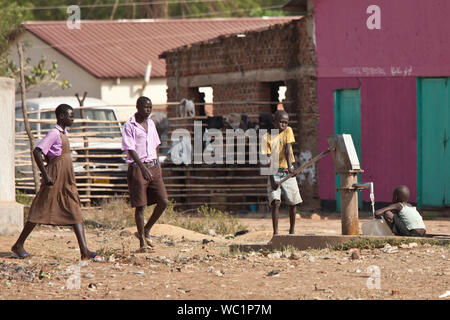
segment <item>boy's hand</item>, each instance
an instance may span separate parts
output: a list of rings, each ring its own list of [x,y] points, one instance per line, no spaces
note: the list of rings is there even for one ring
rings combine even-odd
[[[152,177],[149,170],[148,169],[148,168],[143,165],[141,167],[142,174],[145,180],[147,180],[151,181],[152,179]]]
[[[271,182],[272,188],[273,190],[277,190],[278,189],[280,185],[279,182],[276,182],[272,180]]]
[[[288,172],[291,173],[295,171],[295,169],[293,165],[292,165],[288,168]]]

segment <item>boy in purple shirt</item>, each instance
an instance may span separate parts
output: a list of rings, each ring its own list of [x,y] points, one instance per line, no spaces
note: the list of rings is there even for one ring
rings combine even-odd
[[[157,149],[160,143],[160,140],[154,123],[149,117],[152,110],[152,102],[148,97],[140,96],[136,102],[137,111],[133,117],[124,124],[122,135],[122,150],[127,151],[127,158],[126,162],[129,164],[127,177],[131,206],[136,208],[135,213],[135,219],[137,227],[136,237],[139,239],[141,251],[145,252],[149,248],[146,246],[154,247],[150,238],[150,230],[162,214],[167,206],[168,202],[168,197],[165,186],[163,181],[161,168],[158,161],[158,154]],[[157,204],[148,222],[144,226],[144,207]]]

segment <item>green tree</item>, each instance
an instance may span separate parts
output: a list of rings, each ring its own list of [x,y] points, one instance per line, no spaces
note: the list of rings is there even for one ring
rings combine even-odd
[[[0,55],[4,56],[5,53],[9,48],[11,42],[19,33],[21,24],[28,19],[32,19],[32,15],[31,12],[22,10],[20,6],[14,1],[4,0],[0,0]]]
[[[31,14],[32,20],[65,20],[68,16],[67,7],[71,5],[76,5],[80,6],[81,12],[81,19],[99,20],[116,19],[166,18],[209,18],[214,17],[281,16],[285,15],[281,8],[288,0],[176,0],[80,0],[76,1],[72,0],[16,0],[15,2],[19,5],[26,8],[27,14]]]
[[[60,74],[58,70],[58,65],[54,60],[48,66],[46,57],[43,55],[36,65],[31,65],[31,58],[26,58],[24,62],[24,77],[26,90],[29,91],[38,86],[51,83],[59,85],[63,89],[70,88],[70,83],[66,79],[60,80],[59,79]],[[0,67],[0,75],[16,79],[17,89],[16,91],[18,91],[20,71],[19,67],[6,55],[3,59],[3,63]]]

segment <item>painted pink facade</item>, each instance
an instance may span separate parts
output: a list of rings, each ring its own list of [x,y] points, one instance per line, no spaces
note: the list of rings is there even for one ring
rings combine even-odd
[[[324,150],[328,147],[326,137],[334,134],[334,89],[352,89],[360,87],[361,93],[361,167],[365,172],[361,175],[362,182],[374,182],[376,201],[390,202],[392,198],[392,190],[394,186],[405,184],[410,187],[412,201],[416,200],[417,178],[417,158],[416,95],[416,81],[414,77],[402,78],[363,78],[359,79],[349,78],[342,79],[338,78],[319,79],[318,84],[318,103],[320,116],[319,127],[319,150]],[[328,200],[335,199],[335,188],[334,181],[335,177],[333,161],[331,157],[326,157],[321,161],[319,169],[319,198]],[[363,201],[369,201],[369,192],[363,192]]]
[[[314,0],[315,31],[317,48],[318,102],[320,116],[318,150],[323,152],[327,147],[326,136],[334,134],[334,90],[360,88],[361,108],[361,149],[362,182],[374,182],[376,201],[388,202],[392,201],[392,189],[399,184],[409,185],[411,192],[410,202],[417,200],[417,77],[450,76],[450,0]],[[334,168],[331,157],[327,157],[321,161],[319,168],[319,195],[321,200],[335,200],[335,179]],[[369,30],[366,21],[371,15],[365,11],[371,5],[377,5],[380,9],[380,29]],[[369,201],[369,192],[363,192],[363,201]]]
[[[384,76],[448,76],[450,72],[450,1],[444,0],[314,0],[315,25],[317,46],[318,77]],[[380,29],[369,30],[366,23],[371,15],[365,12],[370,5],[377,5],[380,9]]]

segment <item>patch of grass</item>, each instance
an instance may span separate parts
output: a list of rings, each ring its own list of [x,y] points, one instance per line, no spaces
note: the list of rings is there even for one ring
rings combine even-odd
[[[200,233],[204,234],[208,234],[209,230],[214,229],[215,233],[221,235],[234,234],[239,231],[245,230],[246,226],[240,223],[238,219],[220,210],[203,205],[198,209],[195,215],[182,215],[173,209],[173,203],[171,202],[163,215],[160,219],[160,223],[170,224]]]
[[[430,211],[426,211],[422,213],[422,218],[425,220],[433,220],[438,218],[439,217],[439,213],[438,212]]]
[[[305,212],[301,211],[303,212],[296,212],[303,218],[310,218],[313,213],[314,212]]]
[[[117,257],[117,256],[120,251],[119,249],[115,249],[110,247],[106,245],[106,246],[103,247],[97,250],[96,251],[98,255],[102,257],[107,261],[108,261],[111,256],[113,256]]]
[[[242,255],[240,256],[247,254],[248,252],[241,251],[239,247],[237,246],[230,246],[224,253],[225,256],[229,256],[229,255],[233,256],[237,256]]]
[[[209,229],[214,229],[215,233],[221,235],[234,234],[247,228],[246,225],[241,224],[238,219],[225,212],[204,205],[199,208],[195,215],[185,215],[175,210],[175,201],[170,201],[165,211],[157,223],[174,225],[186,229],[204,234],[208,234]],[[109,226],[113,229],[121,229],[135,226],[135,209],[133,208],[121,198],[105,201],[102,205],[101,210],[88,210],[85,214],[85,219],[94,221]],[[145,207],[144,215],[147,221],[153,212],[154,206]]]
[[[283,247],[282,251],[281,251],[283,255],[290,257],[292,253],[296,253],[299,251],[296,248],[291,245],[289,245],[284,247]]]
[[[19,190],[16,189],[16,194],[15,199],[16,197],[16,202],[20,203],[20,204],[24,205],[24,221],[27,221],[29,213],[29,208],[34,198],[34,196],[31,196],[24,193]]]
[[[118,229],[130,227],[135,226],[134,210],[124,199],[118,198],[119,199],[114,199],[103,202],[100,210],[89,210],[84,214],[85,219],[93,220],[99,223],[110,226],[113,229]]]
[[[16,189],[16,201],[21,204],[24,205],[31,205],[32,202],[34,198],[34,196],[28,195],[22,192],[21,191]]]
[[[437,245],[446,247],[450,247],[450,242],[442,240],[436,239],[400,239],[396,238],[376,239],[371,239],[363,238],[361,239],[357,239],[344,243],[336,245],[331,247],[332,250],[348,250],[352,248],[367,249],[383,248],[386,244],[390,244],[392,246],[398,246],[402,244],[406,244],[414,242],[419,244],[423,244],[427,243],[433,245]]]

